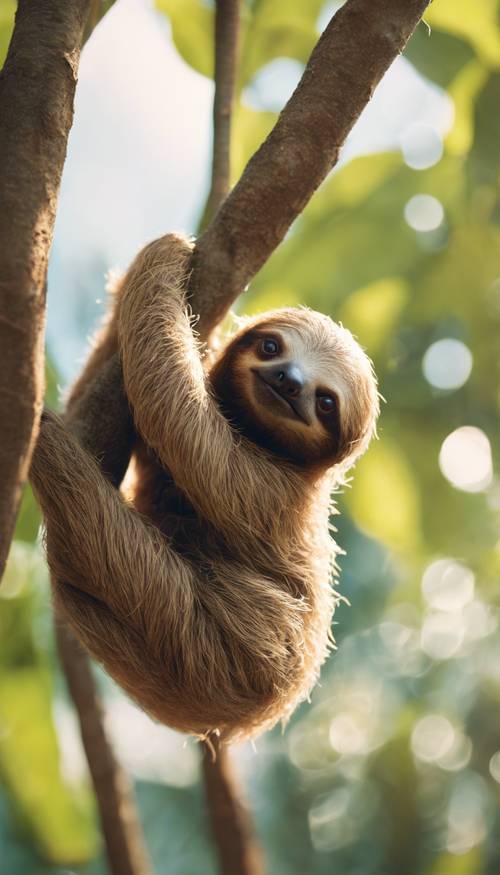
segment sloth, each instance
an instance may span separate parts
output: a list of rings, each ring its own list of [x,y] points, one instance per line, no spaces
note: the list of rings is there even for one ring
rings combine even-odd
[[[379,399],[371,363],[350,332],[324,315],[306,309],[284,308],[247,319],[212,359],[203,355],[185,299],[193,244],[182,236],[169,234],[147,246],[136,258],[117,291],[110,333],[117,333],[124,385],[137,436],[127,498],[106,477],[99,462],[55,414],[44,413],[29,476],[45,517],[46,544],[55,606],[81,642],[117,682],[152,717],[176,729],[204,738],[215,732],[224,740],[244,739],[287,719],[297,704],[308,697],[331,645],[330,624],[339,597],[331,585],[338,549],[330,533],[331,494],[374,435]]]

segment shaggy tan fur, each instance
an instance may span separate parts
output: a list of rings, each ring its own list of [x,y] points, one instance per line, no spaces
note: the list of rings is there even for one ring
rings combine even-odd
[[[103,475],[97,463],[55,415],[45,414],[30,476],[45,516],[48,561],[53,575],[55,602],[82,642],[132,698],[157,719],[177,729],[202,736],[216,730],[227,740],[252,735],[287,717],[298,702],[308,696],[328,650],[331,619],[337,596],[330,586],[336,546],[329,533],[330,492],[356,457],[365,449],[374,429],[378,406],[375,382],[368,360],[349,333],[321,315],[305,310],[280,310],[247,322],[221,353],[208,375],[184,301],[192,245],[180,236],[168,235],[145,248],[137,257],[121,285],[109,332],[119,332],[125,386],[141,441],[135,449],[136,482],[132,507]],[[231,418],[228,398],[220,399],[224,386],[233,385],[265,432],[274,429],[268,413],[258,410],[246,385],[252,353],[247,342],[252,330],[276,330],[309,365],[311,379],[327,379],[338,395],[340,421],[334,435],[315,423],[310,433],[298,423],[274,423],[284,446],[291,441],[290,459],[249,438]],[[310,439],[312,461],[302,459]]]

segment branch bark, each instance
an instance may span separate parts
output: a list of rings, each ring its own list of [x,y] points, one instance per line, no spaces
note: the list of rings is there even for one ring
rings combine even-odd
[[[0,164],[3,182],[0,191],[0,348],[2,352],[2,367],[0,373],[0,420],[2,424],[0,464],[0,579],[3,573],[37,430],[44,389],[43,342],[47,261],[52,239],[58,191],[73,114],[73,103],[81,44],[90,0],[19,0],[14,31],[5,64],[0,74]]]
[[[240,11],[240,0],[217,0],[215,16],[215,89],[213,111],[213,148],[211,186],[202,222],[203,227],[210,221],[228,194],[230,183],[230,163],[231,123],[237,73]]]
[[[209,816],[220,862],[221,875],[263,875],[265,870],[262,850],[256,838],[253,822],[248,810],[242,800],[238,781],[234,771],[226,748],[218,744],[216,739],[211,739],[215,749],[215,756],[207,745],[203,747],[203,771]]]
[[[83,744],[97,797],[102,828],[106,846],[109,868],[112,875],[150,875],[151,869],[137,815],[132,789],[128,777],[116,760],[105,730],[103,712],[88,658],[68,628],[56,620],[56,635],[59,654],[70,693],[78,713]]]
[[[336,163],[343,143],[383,75],[404,47],[430,0],[347,0],[329,24],[311,55],[300,83],[281,114],[272,132],[250,161],[241,178],[207,229],[198,240],[194,253],[190,287],[192,310],[200,315],[199,331],[203,335],[208,335],[281,241],[316,189]]]

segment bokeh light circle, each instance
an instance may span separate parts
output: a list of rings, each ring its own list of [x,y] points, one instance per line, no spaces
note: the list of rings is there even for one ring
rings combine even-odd
[[[438,199],[428,194],[419,194],[412,197],[406,204],[404,210],[405,219],[408,225],[414,230],[420,232],[427,232],[435,230],[442,224],[444,217],[444,210],[442,205]]]
[[[422,592],[427,602],[433,609],[443,611],[456,611],[461,609],[471,601],[474,595],[474,589],[475,581],[473,572],[464,565],[452,559],[445,558],[434,561],[426,568],[422,580]]]
[[[439,465],[443,474],[453,486],[464,491],[473,492],[482,491],[490,485],[493,476],[491,446],[488,438],[484,432],[475,426],[463,426],[450,433],[443,442],[439,455]]]
[[[400,142],[403,155],[406,165],[415,170],[420,170],[428,168],[435,164],[441,159],[443,152],[443,143],[442,138],[436,128],[431,125],[422,123],[415,123],[407,126],[400,137]]]
[[[411,747],[416,758],[424,762],[435,762],[445,755],[451,750],[455,740],[455,731],[450,721],[444,716],[437,714],[428,714],[417,722],[411,736]]]
[[[422,362],[423,373],[428,382],[437,388],[445,390],[457,389],[465,384],[471,373],[473,361],[471,352],[465,344],[458,340],[451,338],[445,338],[434,343],[427,349]]]

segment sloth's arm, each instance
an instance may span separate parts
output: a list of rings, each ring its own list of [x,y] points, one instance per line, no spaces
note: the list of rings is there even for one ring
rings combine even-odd
[[[207,385],[196,340],[186,311],[185,290],[192,247],[184,238],[169,235],[149,245],[139,255],[123,282],[119,312],[119,332],[125,386],[138,432],[171,472],[178,487],[183,490],[200,513],[222,530],[241,529],[246,526],[256,535],[265,531],[268,522],[262,509],[271,507],[270,496],[283,496],[291,491],[284,481],[286,474],[237,439],[213,398]]]
[[[174,605],[178,598],[184,606],[191,595],[189,568],[178,555],[171,550],[162,534],[125,503],[120,494],[103,475],[96,462],[54,414],[44,413],[30,469],[30,480],[44,514],[47,532],[48,559],[56,587],[72,586],[105,603],[117,616],[125,617],[139,626],[151,605]]]

